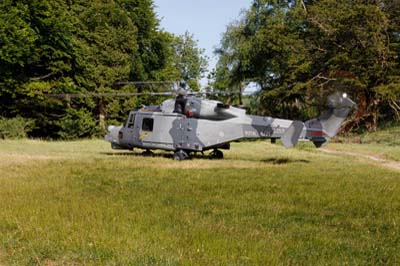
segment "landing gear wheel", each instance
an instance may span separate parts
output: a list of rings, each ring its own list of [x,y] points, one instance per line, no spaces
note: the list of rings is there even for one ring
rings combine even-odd
[[[154,153],[153,152],[149,150],[146,150],[142,152],[142,155],[145,156],[153,157],[154,155]]]
[[[217,149],[215,149],[209,154],[209,158],[212,159],[223,159],[223,152]]]
[[[179,161],[181,161],[189,158],[188,152],[187,154],[185,151],[181,150],[177,151],[174,154],[173,159]]]

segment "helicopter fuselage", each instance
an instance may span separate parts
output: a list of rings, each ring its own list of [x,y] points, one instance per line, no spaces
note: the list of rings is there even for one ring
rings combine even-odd
[[[291,124],[292,120],[275,119],[270,117],[252,116],[237,117],[226,120],[210,120],[187,117],[186,115],[174,113],[170,114],[159,112],[131,111],[127,123],[123,126],[114,128],[110,128],[110,132],[105,139],[112,143],[114,148],[129,149],[137,148],[146,149],[161,149],[173,151],[181,149],[189,151],[203,151],[214,148],[222,148],[227,147],[229,142],[243,139],[262,138],[280,138]]]
[[[174,112],[175,99],[165,101],[159,106],[146,107],[139,110],[131,111],[125,125],[117,127],[109,126],[109,132],[104,138],[111,143],[113,149],[129,149],[138,148],[147,150],[158,149],[173,151],[184,151],[185,153],[205,151],[211,149],[229,149],[229,142],[245,139],[255,139],[262,138],[277,139],[281,138],[286,147],[293,147],[299,139],[308,139],[318,146],[324,145],[329,138],[336,134],[341,124],[354,104],[349,98],[334,98],[334,104],[328,113],[323,116],[306,122],[295,121],[262,116],[247,115],[244,109],[222,104],[221,102],[192,97],[185,100],[185,107],[181,114]]]

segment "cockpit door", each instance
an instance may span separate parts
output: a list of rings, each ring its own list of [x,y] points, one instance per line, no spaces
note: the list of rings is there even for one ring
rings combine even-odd
[[[132,148],[137,145],[138,134],[138,130],[136,114],[137,113],[131,112],[126,122],[125,127],[121,130],[122,132],[122,142],[126,145]]]

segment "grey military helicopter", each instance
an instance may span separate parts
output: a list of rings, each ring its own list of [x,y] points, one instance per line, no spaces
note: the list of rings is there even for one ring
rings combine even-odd
[[[284,146],[288,148],[295,146],[299,140],[308,140],[313,142],[317,148],[326,144],[328,140],[337,134],[341,125],[355,104],[346,94],[333,94],[328,97],[328,108],[327,112],[318,117],[305,122],[282,119],[264,116],[247,115],[244,109],[221,103],[223,102],[192,96],[187,96],[186,91],[181,89],[176,98],[166,100],[157,106],[147,106],[130,112],[125,124],[120,126],[109,126],[105,140],[111,143],[112,149],[125,149],[130,150],[137,148],[145,150],[144,154],[152,154],[151,150],[159,149],[174,152],[173,159],[178,160],[189,159],[191,153],[202,152],[211,150],[210,158],[223,159],[223,154],[221,150],[230,148],[230,142],[246,139],[269,139],[273,141],[280,139]]]

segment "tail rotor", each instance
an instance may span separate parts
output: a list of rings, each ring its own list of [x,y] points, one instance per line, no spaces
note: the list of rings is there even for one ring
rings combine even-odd
[[[312,141],[317,148],[325,145],[329,139],[335,136],[338,132],[343,122],[356,104],[349,98],[348,98],[346,93],[341,94],[336,92],[328,97],[328,111],[318,117],[305,122],[297,121],[293,121],[292,123],[282,136],[281,140],[285,147],[290,148],[295,146],[299,139],[308,139]]]

